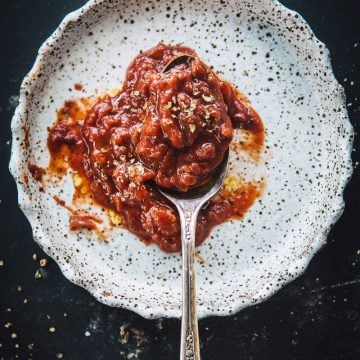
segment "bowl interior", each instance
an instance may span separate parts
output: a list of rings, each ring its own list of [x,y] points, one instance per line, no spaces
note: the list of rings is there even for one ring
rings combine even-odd
[[[267,188],[242,221],[230,221],[214,229],[210,237],[198,249],[206,263],[197,265],[198,306],[199,316],[229,314],[264,299],[303,271],[313,254],[325,240],[330,227],[340,214],[343,205],[342,191],[351,170],[349,158],[352,132],[344,105],[344,95],[332,73],[327,50],[314,36],[302,18],[274,1],[231,1],[226,3],[181,0],[168,5],[165,1],[156,3],[125,1],[91,1],[82,9],[68,16],[57,31],[42,47],[35,66],[23,83],[20,103],[13,120],[13,148],[11,170],[18,183],[20,205],[32,225],[35,240],[58,262],[66,277],[87,289],[102,302],[131,309],[147,317],[180,316],[181,302],[181,255],[163,253],[154,246],[146,246],[125,229],[119,228],[109,232],[109,241],[100,243],[92,233],[69,231],[67,211],[55,204],[53,194],[71,203],[73,188],[70,176],[61,181],[47,181],[44,192],[39,190],[39,184],[30,178],[28,187],[24,182],[28,161],[47,167],[50,155],[46,148],[47,129],[56,120],[56,111],[67,99],[91,95],[120,87],[130,60],[141,50],[148,49],[161,41],[174,44],[181,43],[191,47],[222,76],[229,80],[245,93],[261,116],[266,128],[266,148],[260,161],[255,162],[244,154],[237,160],[233,153],[232,169],[247,179],[265,178]],[[85,87],[82,93],[74,91],[74,83],[81,83]],[[29,149],[25,145],[24,125],[29,131]],[[90,211],[102,213],[96,207]]]

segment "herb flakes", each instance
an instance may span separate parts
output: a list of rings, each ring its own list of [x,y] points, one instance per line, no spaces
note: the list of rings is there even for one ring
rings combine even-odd
[[[196,102],[195,100],[191,100],[189,111],[189,112],[193,112],[196,108]]]
[[[196,130],[196,125],[194,124],[189,124],[189,129],[191,133],[194,133]]]
[[[210,102],[214,101],[214,97],[210,95],[211,96],[207,96],[204,94],[202,94],[202,97],[204,101],[209,103]]]

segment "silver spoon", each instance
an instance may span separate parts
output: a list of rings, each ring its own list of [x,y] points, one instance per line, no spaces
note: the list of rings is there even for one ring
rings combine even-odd
[[[213,180],[204,186],[189,191],[184,193],[158,190],[176,206],[180,217],[181,229],[182,253],[182,314],[181,337],[180,360],[200,360],[200,356],[196,300],[195,271],[194,267],[195,249],[195,242],[197,218],[199,211],[220,189],[224,181],[227,172],[229,152],[227,151],[222,162],[219,166],[218,171]]]
[[[194,57],[190,55],[186,54],[182,54],[177,56],[172,59],[167,63],[162,71],[163,73],[167,73],[168,72],[173,68],[184,63],[186,63],[186,61],[194,60]]]

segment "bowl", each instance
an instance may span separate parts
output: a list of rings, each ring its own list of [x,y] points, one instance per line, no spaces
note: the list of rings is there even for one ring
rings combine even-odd
[[[261,158],[255,162],[245,157],[240,161],[233,160],[233,167],[244,177],[251,179],[265,178],[266,186],[262,196],[241,220],[229,221],[213,229],[211,236],[197,249],[206,262],[196,264],[198,307],[199,317],[232,314],[247,306],[263,301],[305,270],[310,260],[326,241],[327,234],[343,211],[343,190],[352,172],[351,153],[353,131],[346,112],[344,91],[334,77],[327,48],[315,36],[302,17],[274,0],[214,1],[161,1],[157,2],[92,0],[65,18],[58,28],[40,48],[35,64],[22,83],[19,103],[12,121],[13,136],[10,169],[17,183],[19,205],[30,222],[35,240],[58,264],[65,277],[88,290],[100,302],[134,311],[147,318],[166,317],[181,317],[181,255],[164,253],[154,246],[146,246],[124,228],[118,227],[109,231],[107,241],[99,242],[93,233],[69,231],[67,210],[55,204],[53,196],[57,195],[69,203],[74,190],[70,176],[58,181],[49,179],[42,187],[28,173],[28,162],[44,167],[50,162],[46,142],[48,131],[56,119],[56,112],[67,99],[93,95],[120,87],[129,61],[139,52],[162,42],[174,44],[181,43],[194,48],[203,60],[245,93],[261,116],[266,128],[266,146]],[[74,82],[83,84],[82,92],[74,91]]]

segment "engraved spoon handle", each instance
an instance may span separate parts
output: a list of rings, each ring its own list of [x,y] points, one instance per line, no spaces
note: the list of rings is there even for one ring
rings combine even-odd
[[[183,279],[182,306],[181,346],[180,353],[180,360],[200,360],[199,336],[198,331],[198,326],[196,306],[196,296],[195,273],[194,265],[195,251],[195,240],[197,217],[199,211],[198,207],[190,209],[185,207],[185,209],[179,209],[180,220],[181,224],[182,250]]]

